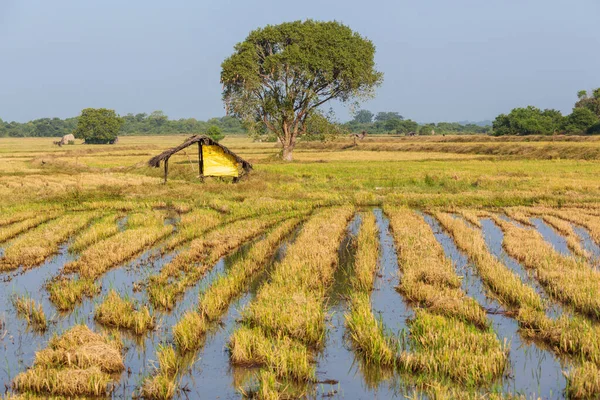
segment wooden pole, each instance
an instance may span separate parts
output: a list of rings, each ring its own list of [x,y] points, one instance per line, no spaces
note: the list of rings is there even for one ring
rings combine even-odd
[[[164,162],[164,182],[166,185],[167,181],[168,169],[168,164],[169,158],[167,157]]]
[[[202,146],[201,142],[198,142],[199,160],[199,176],[202,180],[203,176],[203,161]]]

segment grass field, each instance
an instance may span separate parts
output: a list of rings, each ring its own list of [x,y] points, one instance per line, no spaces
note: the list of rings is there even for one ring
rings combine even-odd
[[[117,145],[52,145],[53,138],[0,139],[0,357],[3,361],[0,385],[8,387],[7,397],[90,396],[161,399],[195,397],[211,393],[222,398],[254,397],[264,399],[311,398],[599,398],[600,390],[600,138],[451,136],[423,137],[369,137],[355,146],[350,140],[299,143],[293,164],[279,161],[275,143],[258,143],[241,136],[226,137],[222,143],[254,165],[254,170],[237,184],[214,178],[198,180],[196,148],[171,157],[168,184],[162,182],[163,171],[146,166],[151,157],[182,142],[186,136],[123,136]]]

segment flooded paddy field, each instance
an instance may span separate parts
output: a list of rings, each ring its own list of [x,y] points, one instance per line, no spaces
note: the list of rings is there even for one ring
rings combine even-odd
[[[234,216],[209,209],[169,210],[154,209],[121,211],[110,234],[101,234],[110,210],[74,211],[67,215],[91,212],[90,222],[59,244],[39,239],[52,224],[44,221],[16,235],[2,244],[0,355],[2,362],[0,382],[5,394],[72,395],[74,388],[66,384],[34,382],[36,372],[98,369],[107,382],[97,393],[83,385],[80,395],[120,398],[198,398],[210,393],[215,398],[269,397],[272,393],[284,397],[365,399],[370,398],[437,398],[465,392],[474,397],[502,394],[536,398],[569,398],[581,368],[595,368],[599,354],[555,346],[551,333],[531,332],[531,322],[519,314],[529,310],[527,305],[506,301],[482,271],[478,259],[455,242],[455,232],[439,222],[438,210],[329,206]],[[486,252],[539,299],[541,324],[536,330],[585,327],[594,335],[599,325],[585,310],[587,298],[575,304],[571,293],[556,293],[542,265],[521,261],[505,235],[532,235],[541,247],[528,250],[570,259],[578,268],[589,269],[590,279],[597,279],[598,246],[586,228],[570,222],[589,257],[575,256],[562,233],[532,214],[529,226],[502,213],[486,212],[469,221],[460,213],[444,214],[480,236]],[[49,362],[40,356],[56,340],[82,324],[93,332],[120,342],[121,370],[109,372],[94,364],[95,356],[66,350],[69,357]],[[412,269],[405,254],[420,246],[420,236],[404,248],[403,232],[396,232],[389,218],[399,212],[414,218],[414,231],[439,247],[421,250],[435,252],[450,270],[434,275]],[[497,350],[500,368],[480,375],[476,354],[453,345],[453,337],[437,337],[438,331],[423,332],[422,321],[443,319],[438,329],[465,329]],[[370,253],[371,285],[358,291],[359,266]],[[443,357],[475,357],[462,371],[448,371]],[[50,254],[38,263],[8,264],[8,258],[31,257],[31,253]],[[354,321],[359,293],[366,293],[368,308]],[[49,250],[35,249],[19,255],[20,243],[35,241]],[[73,293],[68,308],[53,294],[55,289]],[[583,346],[600,341],[597,336],[578,338],[577,331],[568,333]],[[96,232],[97,238],[73,251],[78,238]],[[102,320],[98,310],[116,306],[115,314]],[[455,301],[465,301],[470,311],[464,315]],[[169,302],[159,302],[158,289],[166,291]],[[380,340],[388,353],[369,347]],[[86,281],[93,288],[80,291],[77,284]],[[120,307],[108,302],[112,292],[116,294]],[[166,351],[173,353],[172,365],[165,365]],[[141,226],[151,239],[134,234]],[[407,282],[414,279],[420,286],[408,290]],[[11,222],[0,227],[4,231],[20,222]],[[313,272],[304,276],[299,265]],[[469,351],[485,351],[476,346]]]
[[[486,144],[450,142],[411,143],[409,139],[371,138],[354,148],[346,142],[299,144],[296,163],[277,162],[275,145],[230,136],[222,141],[255,164],[255,171],[236,184],[218,179],[197,180],[197,167],[191,168],[186,154],[172,157],[168,184],[162,184],[160,171],[147,167],[148,158],[184,139],[180,137],[125,138],[116,146],[65,146],[59,150],[40,140],[0,142],[0,230],[0,394],[1,398],[293,399],[297,398],[384,399],[497,399],[591,399],[600,397],[600,212],[597,178],[600,164],[593,159],[518,159],[490,153],[492,146],[519,147],[519,142]],[[535,143],[536,155],[545,151],[544,143]],[[454,152],[469,147],[469,156]]]

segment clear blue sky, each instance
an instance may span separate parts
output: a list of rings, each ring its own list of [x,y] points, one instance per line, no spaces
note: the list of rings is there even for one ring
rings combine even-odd
[[[373,111],[396,111],[419,122],[493,119],[497,114],[528,104],[570,112],[578,90],[600,86],[600,0],[306,0],[291,2],[276,0],[248,1],[137,0],[0,0],[0,119],[21,121],[52,116],[64,117],[75,116],[85,107],[114,107],[120,114],[164,110],[171,118],[192,117],[203,119],[224,114],[219,81],[220,63],[232,52],[234,44],[244,39],[249,31],[263,25],[308,18],[341,21],[373,41],[377,47],[376,62],[386,78],[375,99],[363,106]],[[338,108],[338,117],[344,121],[348,116],[347,111]]]

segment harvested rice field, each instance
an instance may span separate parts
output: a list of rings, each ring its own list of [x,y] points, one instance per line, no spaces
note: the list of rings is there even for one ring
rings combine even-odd
[[[149,158],[183,141],[181,136],[124,137],[115,145],[76,145],[53,147],[50,139],[0,139],[0,389],[2,398],[289,399],[397,399],[600,399],[600,141],[551,138],[494,138],[479,136],[432,138],[370,137],[355,147],[350,140],[299,144],[293,164],[278,161],[275,143],[255,143],[246,137],[227,136],[222,143],[253,164],[254,170],[237,183],[211,177],[200,182],[193,148],[171,157],[168,183],[163,183],[161,170],[147,167]]]

